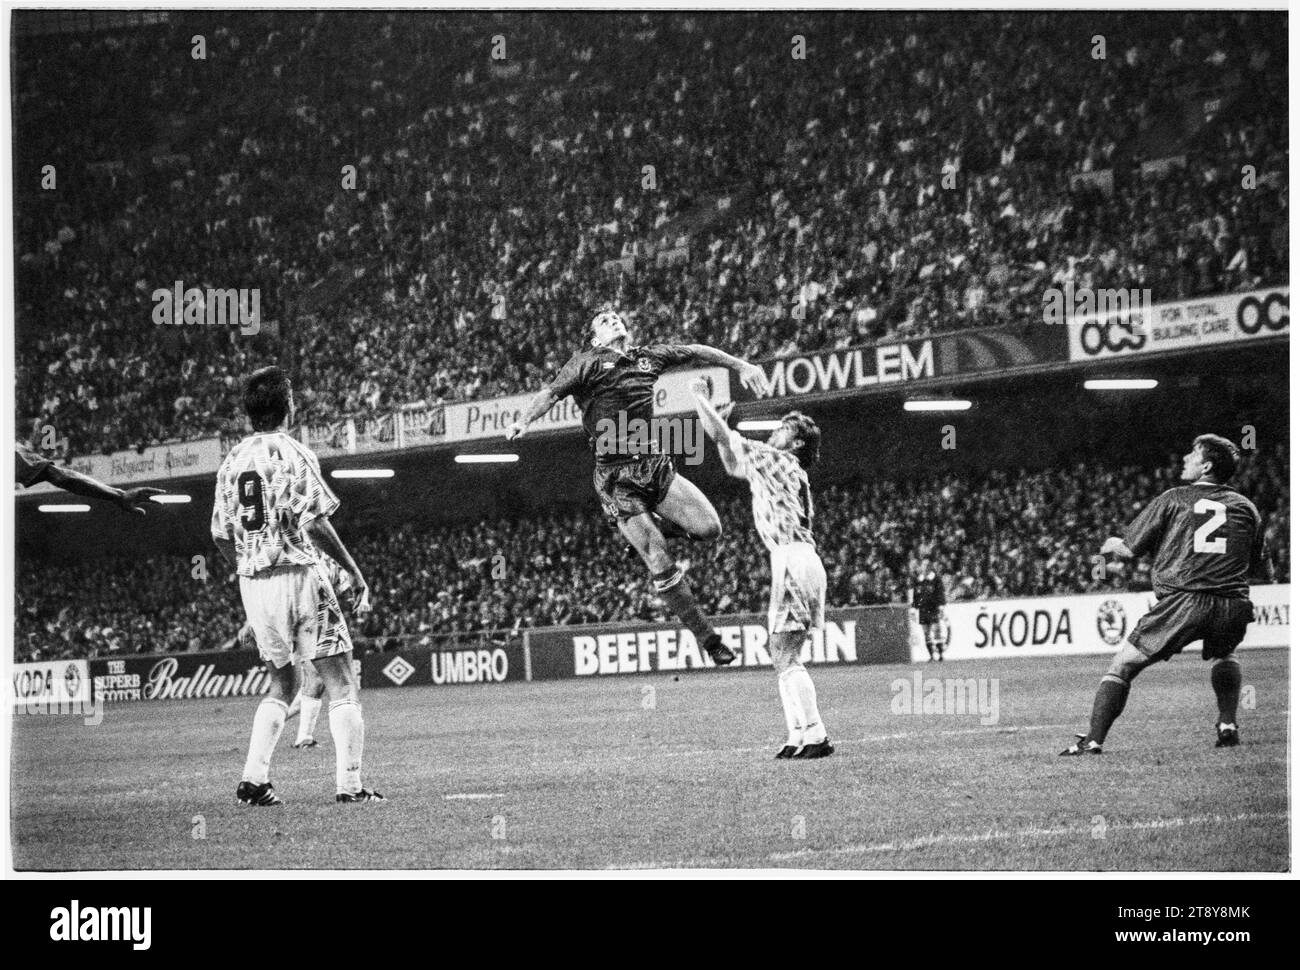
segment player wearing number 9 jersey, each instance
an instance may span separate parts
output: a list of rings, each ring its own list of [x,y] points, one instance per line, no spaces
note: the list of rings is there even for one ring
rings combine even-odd
[[[1217,747],[1231,747],[1240,743],[1235,719],[1242,672],[1234,653],[1253,618],[1248,579],[1254,573],[1266,570],[1260,515],[1252,502],[1225,484],[1235,473],[1240,452],[1229,440],[1215,435],[1200,435],[1184,459],[1183,484],[1161,494],[1131,524],[1123,538],[1110,537],[1102,547],[1101,554],[1130,558],[1151,553],[1155,605],[1138,620],[1097,689],[1089,731],[1064,751],[1063,755],[1099,754],[1110,727],[1124,709],[1131,682],[1141,670],[1155,662],[1169,659],[1189,644],[1201,640],[1203,659],[1212,660],[1211,681],[1218,702]]]
[[[314,519],[330,517],[337,509],[340,502],[325,483],[317,459],[307,447],[283,430],[255,433],[243,439],[228,453],[218,472],[212,524],[213,536],[233,538],[238,576],[255,577],[284,565],[313,566],[319,555],[306,535],[306,528]]]
[[[361,787],[360,776],[364,731],[357,678],[351,659],[352,643],[322,554],[334,560],[351,577],[355,590],[353,610],[357,615],[369,610],[369,591],[360,570],[328,520],[340,503],[325,483],[316,456],[287,432],[294,414],[292,386],[280,367],[268,367],[252,373],[245,384],[244,403],[254,432],[232,448],[218,471],[210,533],[224,556],[236,566],[249,627],[271,675],[271,690],[257,708],[244,774],[235,794],[240,804],[264,806],[281,804],[269,780],[270,759],[285,723],[296,684],[293,662],[312,663],[330,693],[329,720],[336,751],[336,801],[382,801],[382,797]]]

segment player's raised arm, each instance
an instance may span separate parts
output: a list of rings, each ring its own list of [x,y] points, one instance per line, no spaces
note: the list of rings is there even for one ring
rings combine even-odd
[[[20,479],[26,486],[43,480],[61,489],[80,496],[102,500],[112,503],[123,511],[136,515],[145,515],[146,511],[142,504],[152,496],[164,493],[162,489],[150,487],[139,487],[122,490],[101,482],[92,477],[38,458],[34,461],[20,445],[17,452]],[[23,477],[24,467],[31,468],[31,473]]]
[[[757,396],[761,396],[767,389],[766,378],[760,368],[725,352],[702,344],[689,344],[684,347],[692,356],[692,362],[726,367],[736,373],[744,386]]]
[[[731,429],[727,425],[725,417],[714,408],[710,400],[708,383],[701,378],[692,383],[692,390],[695,400],[696,412],[707,436],[717,444],[722,462],[726,471],[734,477],[743,477],[743,457],[738,453]],[[731,407],[729,403],[726,407],[728,415]]]
[[[510,425],[505,434],[506,440],[513,440],[523,435],[530,424],[545,414],[558,402],[578,390],[591,375],[591,361],[582,353],[575,353],[561,369],[554,379],[536,394],[519,420]]]
[[[553,385],[548,385],[535,395],[520,420],[513,423],[508,427],[505,436],[507,440],[513,440],[523,435],[530,424],[545,414],[559,401],[561,396],[555,392]]]

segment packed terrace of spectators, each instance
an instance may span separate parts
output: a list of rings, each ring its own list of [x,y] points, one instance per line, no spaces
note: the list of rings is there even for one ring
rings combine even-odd
[[[1285,30],[1263,30],[1245,14],[1024,13],[627,15],[250,12],[238,15],[194,11],[154,28],[17,39],[15,84],[19,435],[51,424],[71,455],[240,431],[238,377],[274,359],[293,369],[302,420],[318,425],[411,403],[465,400],[535,389],[580,345],[594,308],[612,301],[631,314],[640,339],[705,341],[751,358],[1038,319],[1043,288],[1055,283],[1150,288],[1159,301],[1285,282],[1287,245]],[[155,325],[150,292],[174,285],[260,289],[264,332]],[[427,620],[471,626],[516,621],[509,598],[475,618],[429,611]],[[1207,122],[1193,110],[1201,94],[1222,95],[1222,111]],[[580,607],[574,590],[546,605],[552,617]],[[1184,160],[1139,177],[1135,164],[1175,155]],[[1113,170],[1110,192],[1071,181]],[[608,265],[635,250],[645,254],[628,272]],[[343,166],[356,166],[356,189],[342,187]],[[794,34],[806,38],[806,58],[792,58]],[[56,188],[41,188],[44,165],[56,169]],[[1255,188],[1243,188],[1243,165],[1255,166]],[[193,35],[204,36],[206,58],[193,58]],[[499,35],[506,59],[489,59]]]

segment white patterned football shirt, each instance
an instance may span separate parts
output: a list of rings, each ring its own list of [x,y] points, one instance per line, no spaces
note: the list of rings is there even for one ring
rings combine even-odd
[[[733,429],[731,433],[732,448],[739,462],[738,472],[746,478],[750,486],[755,524],[761,539],[771,552],[794,543],[815,544],[812,532],[812,508],[810,486],[806,473],[793,453],[771,447],[765,443],[746,439]]]
[[[224,459],[217,475],[211,532],[215,538],[229,539],[235,543],[238,575],[248,577],[285,564],[312,566],[321,557],[303,530],[313,519],[333,515],[340,502],[323,479],[318,459],[307,447],[284,431],[252,434],[238,443]]]

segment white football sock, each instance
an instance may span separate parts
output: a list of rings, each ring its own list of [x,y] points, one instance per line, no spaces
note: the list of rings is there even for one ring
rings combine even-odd
[[[288,706],[286,712],[286,720],[292,718],[299,713],[301,707],[301,703],[304,696],[300,690],[294,697]]]
[[[796,707],[803,730],[801,741],[804,745],[815,744],[825,740],[827,735],[818,709],[815,689],[810,676],[802,665],[794,665],[782,675],[786,682],[786,688]]]
[[[786,745],[795,747],[799,747],[802,730],[799,723],[797,708],[787,689],[787,684],[784,676],[778,676],[778,689],[787,727],[787,736]]]
[[[360,773],[364,740],[364,725],[360,703],[348,699],[330,702],[329,711],[329,720],[336,753],[336,792],[355,794],[361,790]]]
[[[284,726],[288,706],[282,701],[268,697],[262,700],[255,712],[249,747],[242,779],[256,785],[268,782],[271,757]]]
[[[300,743],[309,739],[314,739],[314,733],[323,703],[322,698],[314,698],[301,693],[299,697],[301,710],[297,735],[295,743]]]

